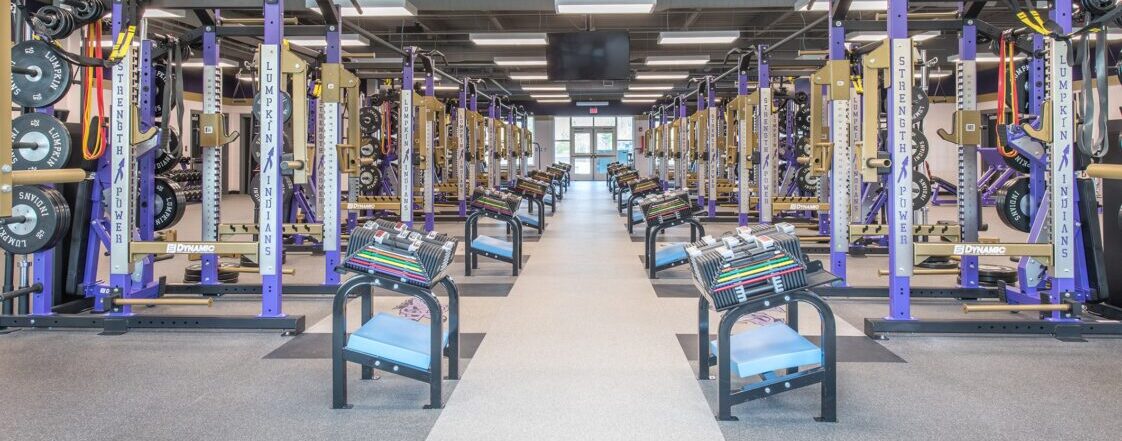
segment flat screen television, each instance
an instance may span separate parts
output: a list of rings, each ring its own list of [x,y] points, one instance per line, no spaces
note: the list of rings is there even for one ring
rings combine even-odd
[[[588,31],[584,32],[558,33],[548,33],[547,59],[549,80],[558,81],[605,80],[627,80],[630,75],[629,61],[630,57],[630,47],[628,33],[616,31]]]

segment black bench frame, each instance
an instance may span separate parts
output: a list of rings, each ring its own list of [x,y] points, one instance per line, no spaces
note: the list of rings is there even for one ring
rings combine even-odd
[[[435,283],[445,287],[448,295],[448,343],[445,349],[442,344],[443,315],[440,303],[431,288],[420,287],[378,275],[370,274],[353,276],[336,291],[333,304],[332,361],[332,409],[348,409],[352,407],[347,401],[347,361],[362,365],[361,379],[366,380],[373,379],[375,369],[424,382],[430,384],[430,404],[424,406],[425,410],[442,408],[442,355],[448,358],[448,380],[459,380],[459,299],[457,286],[450,277],[443,276]],[[424,302],[430,313],[430,363],[428,369],[421,369],[345,348],[347,342],[346,307],[348,299],[355,295],[361,298],[361,318],[363,325],[373,318],[373,304],[372,293],[374,288],[383,288],[389,291],[419,299]]]
[[[471,270],[478,267],[478,256],[480,255],[512,264],[512,276],[518,276],[522,260],[522,251],[523,233],[522,224],[518,218],[513,216],[507,216],[483,210],[477,210],[467,217],[465,224],[465,276],[471,276]],[[513,248],[511,258],[481,250],[475,249],[472,245],[473,240],[479,236],[478,229],[478,221],[483,217],[494,219],[506,223],[509,231],[513,233]]]
[[[656,265],[655,256],[657,252],[656,243],[657,235],[667,229],[686,224],[690,225],[690,242],[694,242],[705,235],[705,230],[700,221],[693,217],[677,219],[661,223],[655,226],[647,225],[645,232],[645,248],[644,252],[645,258],[644,267],[648,269],[648,275],[649,279],[657,279],[657,272],[684,264],[688,262],[688,258],[676,260],[663,265]],[[628,222],[632,222],[629,216]]]

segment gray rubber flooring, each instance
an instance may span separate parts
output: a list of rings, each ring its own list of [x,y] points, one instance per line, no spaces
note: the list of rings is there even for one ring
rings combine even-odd
[[[508,264],[480,259],[481,275],[465,278],[457,265],[456,281],[465,286],[462,307],[465,356],[462,380],[445,382],[445,410],[422,410],[428,394],[424,384],[385,373],[375,381],[360,381],[357,367],[350,367],[350,410],[330,410],[330,360],[321,357],[331,323],[328,296],[286,297],[285,312],[307,316],[308,335],[286,338],[275,333],[134,331],[117,337],[99,336],[96,331],[24,330],[0,336],[0,440],[358,440],[486,439],[491,440],[584,439],[985,440],[1117,440],[1122,394],[1122,339],[1094,338],[1079,344],[1038,337],[896,336],[882,342],[865,339],[859,331],[864,318],[887,315],[884,301],[832,299],[842,350],[839,368],[839,423],[816,423],[818,389],[813,387],[734,407],[738,422],[714,421],[716,382],[695,380],[696,299],[684,268],[667,271],[654,281],[646,281],[639,258],[643,244],[630,241],[602,183],[576,183],[540,240],[526,243],[527,264],[521,278],[510,277]],[[875,274],[886,258],[874,256],[849,260],[851,283],[884,284]],[[300,269],[292,281],[311,284],[323,278],[318,256],[292,255],[288,264]],[[254,314],[260,306],[248,295],[221,298],[210,314]],[[918,301],[912,311],[919,317],[963,317],[956,302]],[[401,314],[410,307],[397,297],[377,296],[375,308]],[[223,211],[231,221],[245,211],[246,201],[232,197]],[[157,269],[176,282],[186,261],[161,264]],[[145,308],[144,314],[199,312],[190,308]],[[811,335],[818,324],[804,313],[800,328]],[[954,276],[925,279],[923,284],[950,285]],[[437,229],[455,232],[463,225],[442,222]],[[192,238],[191,222],[183,222],[181,237]],[[705,224],[709,233],[718,235],[726,225]],[[1009,235],[998,226],[986,236]]]

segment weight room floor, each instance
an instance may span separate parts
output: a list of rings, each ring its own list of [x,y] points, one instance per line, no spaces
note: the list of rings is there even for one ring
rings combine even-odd
[[[136,331],[117,337],[98,336],[96,331],[19,331],[0,337],[0,408],[4,408],[4,439],[394,439],[722,439],[1007,439],[1118,439],[1110,423],[1122,401],[1118,361],[1122,340],[1097,338],[1081,344],[1036,337],[899,337],[875,343],[859,331],[864,317],[885,315],[884,301],[831,299],[839,320],[839,424],[813,423],[818,407],[816,386],[733,408],[740,422],[716,422],[712,416],[715,383],[693,378],[696,297],[688,297],[682,268],[666,272],[653,284],[645,278],[641,262],[642,243],[630,241],[602,183],[576,183],[540,240],[528,239],[524,253],[530,257],[520,278],[509,277],[509,266],[481,258],[481,276],[456,277],[463,289],[464,377],[446,385],[446,410],[420,410],[427,397],[426,385],[387,374],[377,381],[361,382],[353,365],[350,387],[351,410],[329,410],[328,297],[285,298],[286,312],[307,315],[308,331],[297,338],[257,332],[182,332]],[[312,284],[323,277],[317,257],[293,255],[288,264],[300,270],[289,279]],[[849,259],[854,283],[884,283],[873,275],[886,258]],[[228,297],[217,302],[213,314],[257,313],[258,304],[249,299]],[[956,303],[923,302],[915,307],[915,316],[961,317]],[[243,196],[224,201],[225,221],[249,220],[250,205]],[[196,234],[197,205],[179,226],[183,239]],[[383,296],[375,304],[383,312],[401,306],[400,298]],[[174,282],[185,262],[159,265]],[[706,224],[712,235],[731,228],[732,224]],[[455,234],[463,225],[448,222],[437,228]],[[991,236],[1005,234],[992,215]],[[934,278],[924,284],[953,284],[953,280]],[[818,326],[809,319],[802,321],[806,331]],[[937,214],[953,215],[953,209],[935,208]],[[145,313],[173,311],[166,307],[148,309]],[[257,278],[242,274],[245,283]]]

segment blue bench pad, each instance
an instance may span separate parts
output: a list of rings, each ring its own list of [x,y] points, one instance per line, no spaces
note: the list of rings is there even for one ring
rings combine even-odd
[[[476,250],[510,258],[513,258],[513,243],[488,236],[483,235],[479,236],[471,242],[471,247]]]
[[[430,361],[430,323],[424,323],[385,313],[378,313],[349,337],[346,347],[347,349],[423,370],[428,370]],[[448,333],[445,329],[442,338],[442,347],[447,345]]]
[[[518,213],[516,216],[522,223],[534,227],[539,227],[538,217],[536,215],[532,215],[527,213]]]
[[[659,249],[655,252],[655,266],[661,266],[675,262],[687,258],[686,245],[679,243],[675,243]]]
[[[733,373],[742,378],[783,369],[822,363],[824,354],[820,348],[783,323],[774,323],[769,325],[752,329],[733,335],[730,340],[730,361]],[[718,341],[714,340],[710,343],[711,354],[718,354]]]

